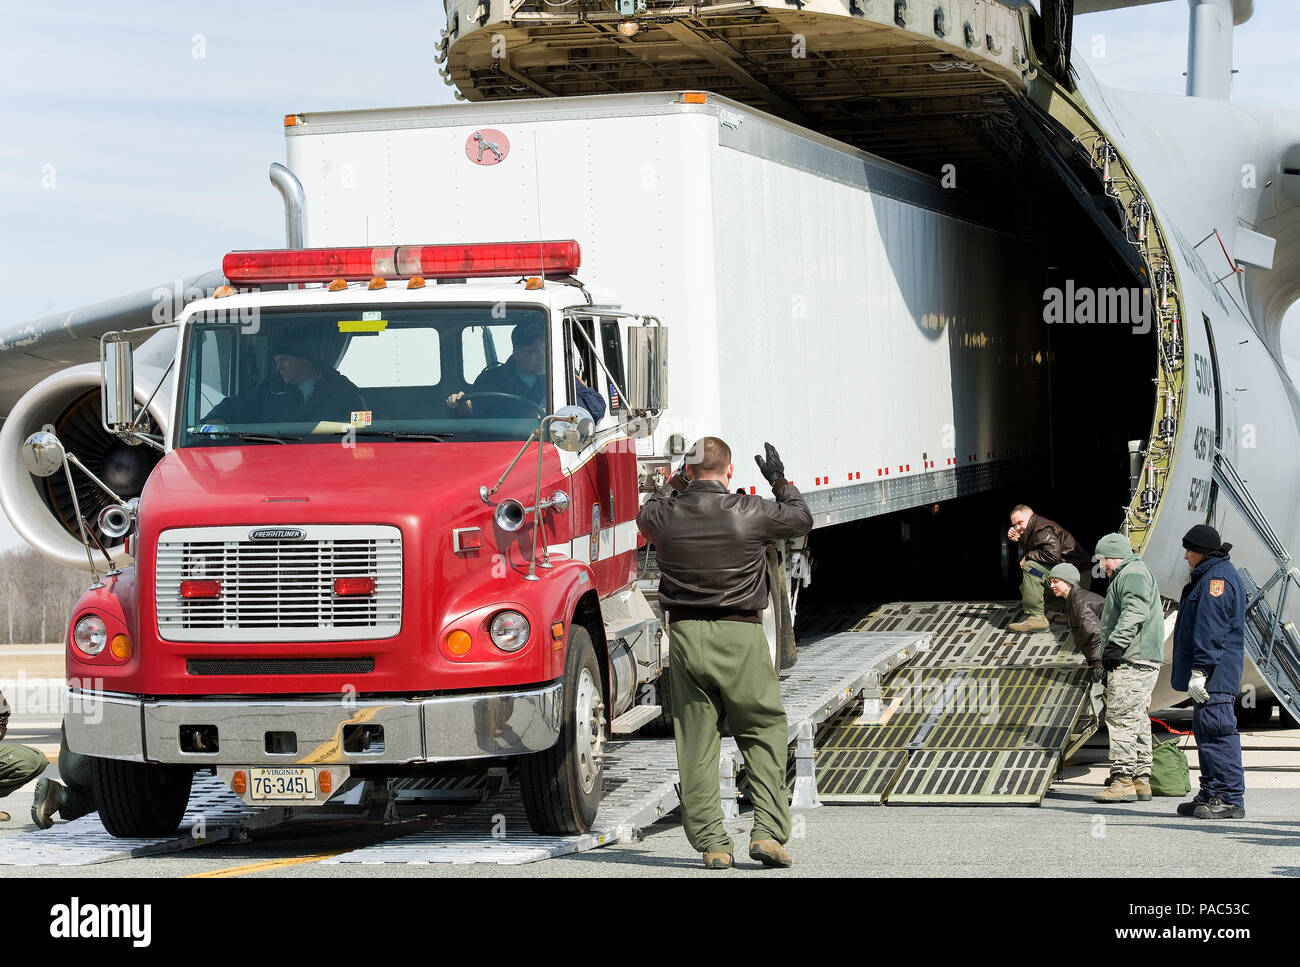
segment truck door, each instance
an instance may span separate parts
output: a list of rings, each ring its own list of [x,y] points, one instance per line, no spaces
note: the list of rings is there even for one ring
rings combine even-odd
[[[592,444],[579,453],[572,479],[571,523],[573,536],[572,557],[590,562],[601,597],[626,587],[635,579],[637,540],[635,520],[639,506],[635,444],[617,431],[626,407],[618,388],[624,385],[623,342],[618,319],[576,314],[565,318],[566,371],[571,375],[565,388],[567,404],[579,404],[577,379],[600,395],[605,411],[597,425],[598,433]]]

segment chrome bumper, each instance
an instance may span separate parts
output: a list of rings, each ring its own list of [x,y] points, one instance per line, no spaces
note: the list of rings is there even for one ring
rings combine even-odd
[[[70,710],[65,720],[70,750],[106,758],[176,764],[266,766],[337,764],[366,765],[451,761],[522,754],[544,750],[557,741],[562,715],[562,682],[520,692],[471,693],[422,699],[378,700],[141,700],[131,696],[70,690]],[[345,751],[343,728],[350,725],[381,727],[383,740],[366,751]],[[181,736],[204,725],[217,729],[217,752],[182,751]],[[294,752],[269,752],[268,733],[293,733]]]

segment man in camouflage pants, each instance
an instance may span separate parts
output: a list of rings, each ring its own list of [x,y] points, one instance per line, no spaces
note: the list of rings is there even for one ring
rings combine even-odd
[[[1112,764],[1110,784],[1093,799],[1100,803],[1128,802],[1151,799],[1152,744],[1148,709],[1163,657],[1164,617],[1158,584],[1140,557],[1133,552],[1126,536],[1109,533],[1098,542],[1096,553],[1111,581],[1104,601],[1101,624],[1103,650],[1102,657],[1106,675],[1105,702]]]
[[[46,769],[49,763],[47,757],[37,749],[24,745],[2,741],[7,733],[11,709],[6,699],[0,693],[0,798],[6,797],[33,779]],[[12,817],[6,812],[0,811],[0,821],[7,821]]]

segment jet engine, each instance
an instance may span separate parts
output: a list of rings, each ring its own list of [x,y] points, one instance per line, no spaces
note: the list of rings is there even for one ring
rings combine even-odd
[[[41,431],[56,433],[68,454],[74,455],[124,502],[138,496],[163,453],[146,443],[129,443],[105,431],[101,422],[100,364],[89,363],[66,368],[44,379],[21,397],[0,429],[0,505],[19,535],[31,546],[57,562],[85,570],[88,566],[66,474],[62,469],[47,477],[34,476],[22,464],[21,449],[29,434]],[[102,535],[98,523],[101,511],[116,502],[78,467],[69,465],[78,503],[89,534],[100,541],[117,565],[130,562],[123,541]],[[172,387],[169,379],[148,404],[148,418],[154,434],[167,434]],[[135,394],[138,405],[144,405],[164,375],[163,369],[137,365]],[[97,564],[104,563],[103,555],[93,548]]]

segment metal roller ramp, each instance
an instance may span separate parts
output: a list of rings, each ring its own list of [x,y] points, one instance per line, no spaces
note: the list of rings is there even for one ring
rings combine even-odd
[[[825,726],[818,736],[817,769],[823,802],[883,804],[1039,804],[1067,755],[1089,737],[1097,727],[1087,670],[1065,624],[1053,624],[1049,630],[1030,634],[1005,630],[1020,611],[1015,603],[930,603],[894,603],[879,608],[858,626],[860,630],[927,632],[935,636],[931,650],[893,674],[876,695],[868,691],[861,705]]]
[[[188,849],[214,842],[242,839],[251,828],[280,821],[282,810],[247,806],[213,775],[195,775],[188,807],[177,834],[169,837],[118,839],[109,834],[96,813],[45,830],[34,830],[0,840],[0,866],[85,866]]]
[[[492,792],[487,785],[480,791],[487,797],[433,828],[427,828],[325,860],[329,864],[419,863],[481,863],[514,865],[637,839],[641,831],[678,807],[675,747],[671,740],[632,739],[611,742],[607,748],[605,792],[594,829],[581,836],[539,836],[531,832],[517,788],[507,785]],[[253,829],[270,829],[289,820],[293,809],[248,807],[212,775],[195,776],[191,800],[180,830],[176,836],[145,839],[115,839],[94,815],[0,840],[0,866],[82,866],[201,847],[211,842],[244,840]],[[857,631],[834,635],[799,649],[799,662],[781,682],[796,763],[795,806],[807,808],[817,805],[813,736],[819,727],[929,644],[927,633]],[[733,739],[724,742],[719,773],[734,816],[735,779],[744,766]],[[450,793],[478,794],[474,788],[437,791],[445,797]]]

